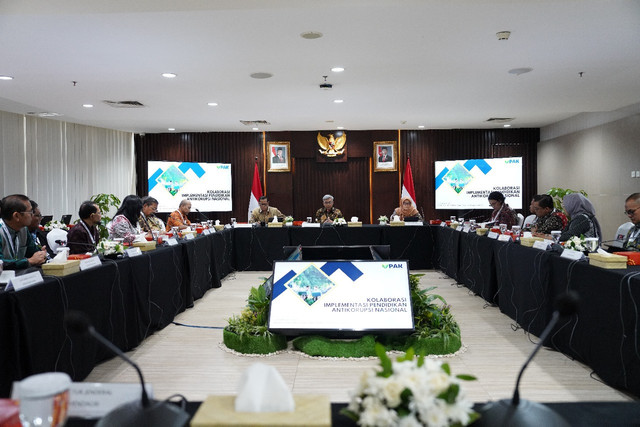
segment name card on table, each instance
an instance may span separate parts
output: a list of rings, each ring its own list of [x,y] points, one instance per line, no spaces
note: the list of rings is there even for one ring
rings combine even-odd
[[[10,280],[5,290],[8,291],[14,288],[16,292],[38,284],[43,283],[43,278],[39,270],[31,273],[16,276]]]
[[[317,223],[311,223],[303,222],[301,226],[304,228],[319,228],[321,224]]]
[[[176,238],[170,238],[166,240],[167,245],[169,246],[173,246],[178,245],[178,242]]]
[[[139,384],[97,383],[83,383],[75,382],[70,385],[69,405],[68,412],[70,417],[91,418],[97,418],[102,417],[118,406],[128,402],[140,400],[141,392],[141,387]],[[145,387],[150,398],[154,397],[151,384],[146,384]]]
[[[232,227],[235,228],[252,228],[253,226],[253,224],[249,223],[237,223]]]
[[[525,231],[522,236],[524,238],[531,238],[533,237],[532,232],[528,231]]]
[[[141,250],[139,247],[134,247],[132,248],[126,249],[125,252],[126,256],[130,258],[133,257],[137,256],[142,255],[142,251]]]
[[[85,259],[80,260],[80,264],[79,267],[81,271],[82,271],[102,265],[102,263],[99,257],[97,256],[92,256],[92,257]]]
[[[564,249],[561,255],[561,258],[564,258],[576,261],[580,260],[585,256],[582,252],[570,249]]]
[[[421,221],[409,221],[404,223],[405,226],[422,226],[425,224]]]
[[[503,234],[498,236],[498,241],[509,242],[513,241],[510,235]]]
[[[191,233],[187,233],[187,235],[186,233],[184,237],[185,239],[186,240],[193,240],[195,238],[195,234]]]
[[[464,226],[463,230],[461,230],[465,233],[469,233],[470,229],[470,226]]]
[[[447,226],[446,222],[441,222],[440,225],[440,227],[447,227]]]
[[[499,235],[498,234],[498,233],[491,231],[487,234],[487,237],[493,239],[497,239]]]
[[[202,234],[206,236],[206,235],[210,235],[211,233],[211,229],[204,229],[202,233]]]
[[[549,244],[549,242],[548,240],[544,240],[542,241],[535,241],[532,247],[535,249],[544,250],[546,250]]]
[[[15,271],[13,270],[4,270],[0,275],[0,284],[8,284],[15,276]]]

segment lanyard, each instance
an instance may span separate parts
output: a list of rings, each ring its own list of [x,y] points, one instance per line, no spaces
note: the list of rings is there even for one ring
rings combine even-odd
[[[504,204],[503,204],[500,209],[496,214],[496,215],[491,218],[491,221],[494,222],[495,222],[498,216],[501,212],[504,206]]]
[[[95,245],[95,241],[94,237],[92,233],[83,220],[80,221],[83,226],[87,232],[91,241],[92,244]]]
[[[5,238],[3,239],[9,243],[9,251],[11,258],[15,259],[17,256],[17,248],[19,248],[19,237],[17,233],[16,234],[15,240],[12,240],[8,227],[3,220],[0,220],[2,226],[1,228]]]

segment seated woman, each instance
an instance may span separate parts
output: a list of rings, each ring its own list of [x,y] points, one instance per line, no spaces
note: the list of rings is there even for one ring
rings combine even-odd
[[[109,226],[109,238],[114,239],[121,238],[124,242],[129,243],[134,241],[138,232],[137,227],[133,224],[136,224],[142,207],[142,202],[139,196],[133,195],[129,195],[124,198],[120,207],[116,213]]]
[[[488,222],[493,222],[495,225],[506,224],[508,230],[514,225],[518,225],[518,221],[516,213],[506,204],[504,195],[501,192],[495,191],[490,193],[488,197],[489,203],[493,210],[492,214]]]
[[[565,196],[562,203],[568,216],[571,218],[569,223],[560,236],[560,241],[565,241],[574,236],[597,237],[601,244],[602,233],[600,225],[595,216],[595,209],[590,201],[583,195],[579,193],[572,193]]]
[[[171,213],[167,220],[166,231],[170,231],[173,227],[177,227],[180,231],[187,228],[192,224],[187,217],[190,212],[191,208],[191,202],[185,199],[180,202],[179,209]]]
[[[396,208],[393,212],[390,217],[391,218],[395,215],[399,216],[400,220],[403,221],[407,220],[410,221],[423,221],[422,217],[418,211],[413,205],[411,198],[407,196],[401,198],[400,206]]]

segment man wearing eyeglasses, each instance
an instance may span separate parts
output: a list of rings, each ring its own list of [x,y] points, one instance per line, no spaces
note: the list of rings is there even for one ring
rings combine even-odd
[[[640,251],[640,193],[633,193],[625,200],[625,213],[634,225],[629,231],[624,242],[624,247],[633,250]]]
[[[35,244],[40,248],[47,244],[46,237],[39,229],[40,223],[42,216],[38,203],[33,200],[29,200],[33,211],[32,220],[28,226],[29,232]]]
[[[4,264],[2,268],[9,269],[22,269],[43,264],[46,260],[46,246],[39,250],[32,238],[28,228],[32,221],[34,212],[28,197],[18,194],[4,197],[0,203],[1,214],[0,227],[0,256]]]

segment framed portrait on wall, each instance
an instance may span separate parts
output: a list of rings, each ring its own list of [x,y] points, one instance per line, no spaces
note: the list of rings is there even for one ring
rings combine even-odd
[[[268,172],[290,172],[290,142],[267,142],[267,152],[266,154],[268,163]]]
[[[397,171],[397,141],[378,141],[373,143],[374,145],[374,151],[373,155],[374,159],[374,172],[388,172]]]

